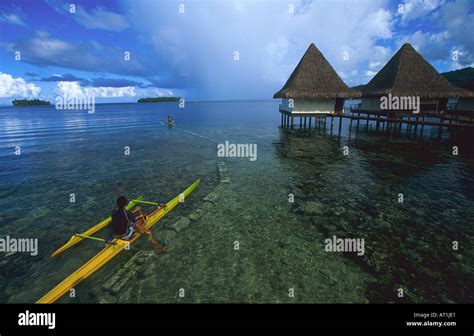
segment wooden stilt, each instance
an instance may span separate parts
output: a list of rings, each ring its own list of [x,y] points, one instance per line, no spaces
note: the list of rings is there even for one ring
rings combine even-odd
[[[410,123],[411,119],[411,114],[408,114],[406,118],[406,132],[405,136],[408,138],[410,138],[411,129],[411,125],[413,124]]]
[[[416,138],[417,131],[419,120],[419,114],[417,114],[416,117],[416,122],[414,130],[414,134]]]
[[[420,132],[420,136],[424,135],[423,134],[424,127],[424,123],[422,123]],[[426,114],[424,113],[422,117],[422,122],[426,121],[425,120]]]
[[[294,116],[291,116],[291,129],[294,129]]]
[[[339,135],[340,135],[342,127],[342,114],[340,114],[339,119],[339,127],[338,125],[339,130],[338,131]]]
[[[313,117],[309,116],[309,129],[311,129],[311,122],[312,118]]]

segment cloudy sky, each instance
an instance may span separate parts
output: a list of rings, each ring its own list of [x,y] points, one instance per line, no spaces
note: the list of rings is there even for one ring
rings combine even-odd
[[[474,65],[474,1],[470,0],[289,0],[285,1],[273,0],[236,1],[228,0],[162,0],[94,1],[30,0],[18,1],[2,0],[0,4],[0,104],[10,104],[12,98],[21,97],[48,99],[52,101],[59,95],[79,96],[93,93],[99,102],[136,101],[139,97],[178,95],[190,100],[269,99],[284,83],[311,42],[316,44],[346,83],[350,86],[367,83],[404,42],[410,42],[438,71],[442,72]]]

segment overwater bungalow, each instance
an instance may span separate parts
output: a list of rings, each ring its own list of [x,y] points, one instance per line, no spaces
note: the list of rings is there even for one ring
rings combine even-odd
[[[443,115],[446,111],[449,98],[474,97],[474,92],[460,88],[454,86],[444,77],[437,72],[435,68],[424,59],[409,43],[405,43],[380,71],[371,79],[369,83],[361,87],[362,97],[360,108],[356,111],[361,113],[402,117],[420,113],[424,116],[435,116],[449,119],[449,115]],[[400,101],[392,108],[384,109],[381,104],[381,96]],[[417,99],[419,104],[409,104],[412,100],[407,98]]]
[[[338,115],[342,115],[344,102],[344,99],[355,98],[362,96],[360,92],[349,88],[339,76],[323,55],[312,42],[282,89],[275,94],[272,98],[281,98],[282,102],[279,108],[282,126],[289,127],[293,127],[293,121],[294,117],[300,117],[300,127],[302,123],[304,117],[304,128],[307,124],[306,122],[309,118],[309,128],[311,128],[311,117],[317,118]]]

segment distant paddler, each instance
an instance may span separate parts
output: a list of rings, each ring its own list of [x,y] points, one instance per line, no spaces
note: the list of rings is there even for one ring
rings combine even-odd
[[[168,127],[171,127],[169,128],[173,127],[174,122],[171,116],[169,115],[168,114],[167,121]]]

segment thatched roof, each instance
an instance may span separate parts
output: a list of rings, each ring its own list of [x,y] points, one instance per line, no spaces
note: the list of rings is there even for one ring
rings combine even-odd
[[[358,91],[350,89],[342,80],[320,51],[316,47],[313,42],[307,50],[286,83],[281,90],[276,93],[272,98],[300,98],[305,99],[328,98],[345,98],[358,97],[362,94]]]
[[[400,49],[378,73],[374,76],[370,82],[361,88],[363,96],[378,96],[390,94],[400,96],[418,96],[421,98],[450,98],[474,96],[474,93],[464,89],[453,86],[448,80],[437,72],[410,44],[406,43]]]

